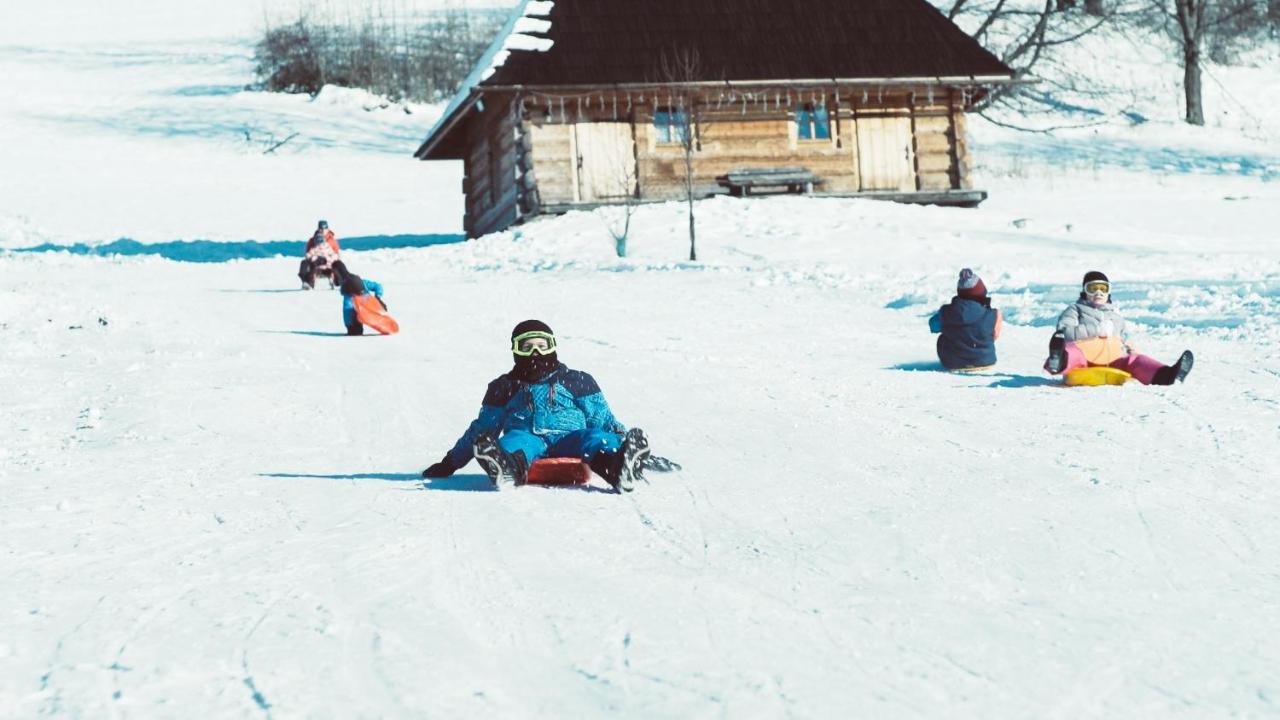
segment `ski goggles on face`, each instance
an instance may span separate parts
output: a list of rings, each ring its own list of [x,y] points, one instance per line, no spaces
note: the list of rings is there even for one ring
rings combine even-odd
[[[1088,294],[1092,295],[1097,294],[1108,294],[1110,289],[1109,283],[1102,281],[1096,281],[1085,284],[1084,291]]]
[[[512,341],[512,352],[516,355],[523,357],[528,357],[535,354],[542,355],[547,355],[556,351],[556,340],[552,334],[540,331],[531,331],[516,336]]]

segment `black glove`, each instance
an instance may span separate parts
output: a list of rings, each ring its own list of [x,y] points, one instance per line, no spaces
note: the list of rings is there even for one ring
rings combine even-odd
[[[447,458],[447,457],[427,468],[422,474],[424,478],[442,478],[451,476],[457,469]]]

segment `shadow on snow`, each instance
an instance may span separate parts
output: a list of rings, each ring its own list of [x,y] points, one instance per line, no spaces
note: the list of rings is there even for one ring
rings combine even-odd
[[[1062,385],[1061,380],[1039,376],[1029,376],[1006,373],[995,373],[988,371],[981,371],[969,372],[948,370],[936,361],[916,361],[896,364],[884,369],[911,372],[935,372],[963,377],[984,378],[1000,378],[988,384],[973,385],[969,387],[1010,388],[1020,388],[1054,386]]]
[[[75,244],[71,245],[44,244],[26,248],[18,248],[8,251],[21,253],[66,252],[75,255],[108,256],[131,256],[156,255],[179,262],[210,263],[289,256],[301,258],[305,245],[303,240],[275,241],[243,241],[221,242],[206,240],[176,241],[156,243],[142,243],[126,237],[113,242],[100,245]],[[425,247],[465,241],[465,236],[458,234],[400,234],[351,237],[342,239],[343,250],[360,251]]]
[[[414,473],[356,473],[334,474],[288,473],[259,473],[258,477],[266,477],[290,479],[310,479],[353,480],[372,480],[398,482],[407,482],[421,480],[421,475]]]
[[[298,330],[259,330],[260,333],[277,334],[285,334],[318,337],[382,337],[376,333],[367,333],[363,335],[354,336],[350,336],[345,332],[306,331]]]

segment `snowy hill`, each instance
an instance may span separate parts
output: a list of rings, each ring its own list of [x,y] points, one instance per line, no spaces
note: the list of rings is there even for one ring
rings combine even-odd
[[[343,235],[374,238],[456,232],[462,219],[457,166],[417,163],[409,155],[438,108],[386,106],[360,93],[329,88],[315,100],[247,92],[248,44],[189,38],[1,45],[0,122],[0,428],[0,717],[228,717],[1266,717],[1278,713],[1280,502],[1273,476],[1280,459],[1280,198],[1275,135],[1247,136],[1237,124],[1187,131],[1146,107],[1147,120],[1034,136],[978,122],[972,130],[990,200],[976,211],[791,197],[699,203],[699,263],[690,263],[681,204],[646,205],[635,215],[628,258],[618,259],[599,214],[578,212],[472,242],[345,253],[355,271],[384,284],[400,336],[344,338],[337,295],[296,290],[297,256],[209,263],[15,250],[29,246],[211,240],[236,246],[301,239],[321,216]],[[474,463],[447,480],[420,479],[473,418],[486,383],[509,367],[508,330],[529,316],[556,328],[564,361],[596,376],[621,421],[647,429],[656,451],[684,465],[621,497],[604,485],[494,493]],[[1166,362],[1191,347],[1198,364],[1182,386],[1067,389],[1040,371],[1049,329],[1088,269],[1105,269],[1142,350]],[[938,372],[925,318],[951,295],[962,266],[976,268],[1007,317],[996,370],[970,376]],[[1136,80],[1155,87],[1168,70],[1126,53]],[[1276,82],[1275,68],[1223,72],[1227,83]],[[262,144],[298,134],[271,154]]]

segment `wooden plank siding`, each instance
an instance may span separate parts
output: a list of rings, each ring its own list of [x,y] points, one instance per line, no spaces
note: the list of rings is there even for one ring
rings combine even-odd
[[[464,186],[467,192],[465,202],[464,229],[468,237],[477,237],[506,227],[514,223],[519,217],[518,201],[516,136],[517,120],[511,99],[490,98],[490,101],[468,129],[468,151],[464,160]]]
[[[859,121],[864,121],[863,142],[879,128],[900,128],[899,122],[910,123],[909,175],[900,190],[932,193],[969,188],[969,154],[965,134],[965,114],[957,94],[942,90],[926,94],[905,87],[853,94],[826,94],[832,138],[828,139],[798,139],[792,108],[786,103],[727,103],[712,97],[700,113],[693,167],[694,193],[699,196],[723,192],[714,178],[740,168],[806,167],[823,179],[818,193],[850,194],[872,189],[860,174],[860,151]],[[468,236],[485,233],[494,217],[509,217],[509,213],[491,213],[499,202],[508,202],[518,174],[524,180],[522,193],[535,193],[540,204],[561,206],[585,201],[574,123],[631,123],[640,201],[684,198],[684,150],[679,143],[659,143],[653,119],[656,109],[668,107],[662,93],[601,92],[562,103],[542,97],[511,98],[522,111],[519,126],[501,120],[512,114],[495,107],[485,113],[485,122],[476,123],[467,162]],[[525,138],[520,150],[520,172],[507,162],[499,161],[500,175],[513,184],[492,188],[492,179],[472,170],[495,162],[489,153],[512,157],[516,137]],[[806,90],[791,95],[798,102],[824,97]]]

